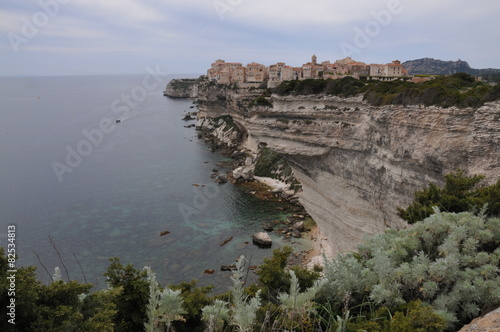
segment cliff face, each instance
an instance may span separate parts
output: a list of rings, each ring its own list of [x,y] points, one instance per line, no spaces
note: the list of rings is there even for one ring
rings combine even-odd
[[[199,79],[173,79],[167,84],[166,89],[163,94],[166,96],[174,98],[192,98],[196,97]]]
[[[443,174],[460,169],[472,174],[485,174],[490,181],[500,178],[500,102],[490,103],[476,110],[466,109],[411,106],[395,106],[373,107],[363,102],[360,97],[347,99],[325,96],[303,96],[271,97],[272,107],[250,107],[251,101],[258,93],[225,90],[212,86],[200,86],[198,93],[200,116],[212,117],[228,113],[247,133],[247,145],[255,147],[260,143],[265,143],[270,148],[284,155],[293,167],[295,175],[302,184],[301,202],[330,241],[332,248],[337,252],[354,249],[364,236],[382,231],[387,227],[402,227],[406,225],[396,214],[396,208],[406,206],[412,201],[415,190],[421,189],[430,182],[441,183]]]

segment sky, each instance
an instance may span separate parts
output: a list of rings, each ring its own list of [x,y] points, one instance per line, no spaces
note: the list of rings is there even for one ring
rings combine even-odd
[[[267,65],[282,62],[296,67],[310,61],[312,54],[316,54],[319,62],[327,60],[333,61],[349,56],[356,60],[368,63],[387,63],[394,60],[404,61],[427,57],[445,60],[465,60],[474,68],[500,68],[500,0],[353,0],[347,1],[327,0],[77,0],[0,0],[0,76],[88,75],[105,74],[143,74],[149,68],[156,68],[164,74],[203,74],[217,58],[245,64],[255,61]]]

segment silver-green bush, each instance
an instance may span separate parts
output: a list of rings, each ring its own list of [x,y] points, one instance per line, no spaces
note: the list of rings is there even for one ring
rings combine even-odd
[[[488,308],[500,305],[500,218],[486,218],[484,212],[477,216],[471,213],[442,213],[437,210],[430,217],[404,230],[389,230],[385,233],[366,240],[358,246],[358,253],[349,253],[340,255],[328,263],[325,273],[328,280],[323,289],[326,298],[339,311],[362,304],[368,299],[377,305],[392,307],[419,299],[432,305],[437,313],[446,319],[451,329],[454,323],[466,323]]]

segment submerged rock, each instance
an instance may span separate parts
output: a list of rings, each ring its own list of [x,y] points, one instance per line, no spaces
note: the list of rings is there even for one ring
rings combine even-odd
[[[271,222],[265,222],[262,224],[262,228],[267,231],[272,231],[274,228],[274,224]]]

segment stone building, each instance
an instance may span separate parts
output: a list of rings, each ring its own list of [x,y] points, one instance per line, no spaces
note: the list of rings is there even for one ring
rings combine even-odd
[[[284,62],[279,62],[268,67],[262,64],[254,62],[248,64],[244,67],[241,63],[233,62],[226,62],[220,59],[215,61],[207,72],[209,80],[217,82],[221,84],[231,84],[236,83],[243,87],[257,87],[263,82],[268,81],[268,87],[275,87],[284,81],[310,79],[339,79],[347,76],[351,76],[356,78],[365,77],[372,79],[390,80],[399,78],[410,79],[406,70],[397,59],[387,64],[372,64],[368,65],[363,62],[356,61],[349,57],[343,59],[337,60],[333,63],[329,61],[324,61],[319,64],[317,60],[317,56],[313,55],[310,62],[304,64],[300,67],[287,66]]]
[[[386,64],[370,64],[370,71],[369,75],[375,77],[379,76],[394,77],[402,77],[408,75],[407,71],[401,64],[400,60],[395,60],[390,63]]]
[[[248,83],[260,83],[264,81],[268,78],[268,70],[266,66],[258,63],[253,62],[248,64],[247,64],[245,73],[246,79],[245,81]]]
[[[208,77],[210,81],[215,81],[221,84],[225,84],[241,82],[245,82],[245,69],[241,63],[227,63],[223,60],[219,59],[212,63],[211,68],[207,72]]]
[[[325,68],[323,65],[319,65],[317,62],[317,57],[318,56],[314,55],[311,58],[311,62],[305,63],[302,67],[302,79],[314,79],[321,78]]]

